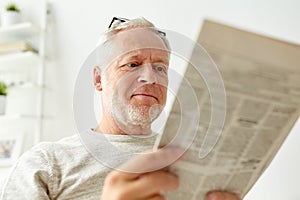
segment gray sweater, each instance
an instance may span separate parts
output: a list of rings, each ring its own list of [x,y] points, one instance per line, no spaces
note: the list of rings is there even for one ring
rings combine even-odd
[[[107,145],[108,143],[103,141],[104,136],[109,143],[121,150],[131,153],[136,153],[151,149],[155,140],[155,136],[146,138],[136,137],[132,137],[128,135],[113,135],[97,133],[89,130],[82,133],[69,137],[63,139],[57,142],[43,142],[35,146],[30,150],[24,153],[13,167],[6,182],[1,196],[1,200],[10,200],[27,199],[34,200],[59,199],[90,200],[95,199],[99,200],[101,196],[101,192],[106,175],[113,170],[111,165],[106,163],[105,159],[109,159],[114,161],[119,160],[121,161],[119,152]],[[101,158],[102,154],[104,159]]]

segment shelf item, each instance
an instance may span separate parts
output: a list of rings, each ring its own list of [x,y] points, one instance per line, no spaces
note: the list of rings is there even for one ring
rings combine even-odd
[[[21,153],[22,150],[23,136],[22,134],[14,135],[9,134],[5,134],[1,133],[0,142],[0,167],[4,167],[12,165],[15,161],[16,162]]]
[[[15,41],[17,42],[12,42],[4,43],[0,44],[0,56],[2,55],[6,55],[15,53],[19,53],[23,52],[30,51],[37,53],[37,50],[32,47],[28,42],[24,41]]]
[[[21,85],[14,87],[9,88],[7,98],[6,109],[6,113],[9,114],[21,114],[25,116],[38,116],[42,114],[40,113],[39,112],[38,107],[35,105],[38,105],[39,101],[39,97],[43,91],[45,89],[44,88],[37,85],[31,84],[27,84],[25,85]]]
[[[38,35],[40,31],[36,26],[29,22],[24,22],[22,23],[13,25],[8,27],[4,27],[0,28],[0,43],[6,42],[9,41],[14,41],[22,39],[29,37],[33,37]]]
[[[21,70],[20,68],[28,66],[34,66],[38,65],[41,60],[41,59],[37,53],[31,51],[27,51],[25,52],[21,52],[10,54],[0,55],[0,71],[16,71]]]

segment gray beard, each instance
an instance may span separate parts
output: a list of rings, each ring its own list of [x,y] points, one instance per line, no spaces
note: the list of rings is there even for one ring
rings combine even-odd
[[[112,110],[112,114],[117,121],[126,126],[127,125],[141,126],[143,127],[150,126],[153,121],[158,117],[162,110],[162,106],[161,106],[157,104],[150,107],[142,105],[138,106],[130,105],[125,105],[122,103],[113,102]]]
[[[129,120],[133,125],[146,126],[151,125],[152,122],[158,117],[161,112],[161,109],[159,105],[157,104],[153,106],[152,105],[149,109],[148,106],[137,106],[129,105],[127,108],[128,118],[131,120]]]

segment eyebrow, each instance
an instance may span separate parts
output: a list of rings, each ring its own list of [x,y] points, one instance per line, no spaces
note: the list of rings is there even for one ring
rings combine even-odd
[[[142,56],[137,52],[131,52],[127,54],[124,57],[124,59],[130,59],[143,60],[147,59],[143,56]],[[155,59],[154,62],[160,62],[164,63],[169,64],[169,59],[167,59],[169,58],[165,59],[161,57],[159,57]]]

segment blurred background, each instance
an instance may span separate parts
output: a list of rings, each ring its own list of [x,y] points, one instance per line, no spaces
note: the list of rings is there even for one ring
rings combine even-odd
[[[106,2],[93,0],[77,1],[66,0],[62,1],[56,0],[14,0],[21,12],[20,26],[10,26],[2,21],[5,6],[11,1],[4,0],[0,2],[1,25],[0,32],[0,43],[11,42],[13,46],[5,46],[3,50],[16,52],[26,50],[28,54],[23,55],[0,57],[0,80],[8,84],[5,114],[0,115],[0,137],[3,141],[5,147],[16,146],[16,153],[12,157],[17,156],[39,141],[55,141],[59,139],[76,133],[76,127],[74,121],[72,108],[74,85],[80,68],[91,51],[95,48],[100,36],[106,29],[114,16],[133,18],[142,16],[154,23],[158,27],[174,31],[184,35],[196,41],[204,19],[208,19],[244,30],[292,43],[300,45],[300,28],[299,24],[300,16],[300,0],[231,0],[223,1],[211,0],[161,1],[157,0],[147,1],[132,0],[128,1],[115,0]],[[265,200],[300,199],[300,194],[298,188],[300,177],[300,160],[297,154],[300,150],[300,127],[298,119],[298,124],[294,128],[270,166],[246,197],[247,200]],[[0,159],[0,186],[13,161],[5,163],[5,158]],[[28,68],[17,67],[25,63]],[[10,70],[5,69],[7,65],[11,66]],[[21,42],[26,41],[27,45]]]

